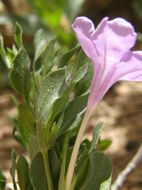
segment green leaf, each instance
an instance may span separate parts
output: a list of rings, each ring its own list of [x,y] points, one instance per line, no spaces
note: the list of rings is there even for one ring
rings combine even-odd
[[[112,141],[108,139],[104,139],[106,140],[100,140],[99,145],[100,150],[103,151],[107,149],[112,143]]]
[[[4,48],[4,44],[2,35],[1,34],[0,32],[0,54],[3,61],[6,65],[8,69],[11,69],[12,65],[6,54],[6,52]]]
[[[18,108],[19,104],[18,99],[16,98],[17,97],[11,94],[10,96],[13,103],[16,108]]]
[[[101,123],[98,123],[96,127],[94,129],[93,134],[93,138],[90,150],[90,152],[95,151],[97,150],[97,146],[99,141],[101,130],[102,132],[103,126],[104,128],[103,122],[99,122]]]
[[[100,190],[110,190],[111,183],[112,179],[112,176],[109,177],[111,178],[109,178],[101,184]]]
[[[73,85],[72,85],[68,87],[63,94],[63,95],[56,100],[55,101],[52,108],[51,112],[49,116],[49,123],[52,123],[57,115],[63,111],[65,106],[68,101],[69,97],[69,95],[73,87]]]
[[[54,189],[57,189],[58,185],[60,170],[61,165],[60,167],[60,161],[57,155],[57,153],[53,148],[51,149],[50,149],[48,153],[49,159],[50,167],[52,178]]]
[[[15,53],[12,49],[8,48],[7,49],[7,56],[10,62],[12,63],[14,58],[15,58]],[[17,53],[17,52],[16,51],[16,53]]]
[[[56,62],[57,58],[57,53],[58,51],[56,47],[55,49],[56,38],[53,38],[46,46],[46,47],[45,51],[41,54],[40,59],[39,61],[42,67],[42,77],[46,77],[44,76],[49,72]]]
[[[17,188],[16,177],[16,160],[17,154],[16,156],[16,152],[13,148],[11,155],[12,163],[12,165],[10,169],[10,173],[12,177],[13,184],[14,190],[15,190],[19,189]]]
[[[5,53],[4,45],[3,38],[0,32],[0,53],[3,60],[4,61],[5,61],[6,51]]]
[[[30,175],[32,182],[32,184],[34,188],[34,190],[48,190],[48,188],[46,178],[45,169],[43,160],[41,152],[38,152],[33,159],[31,164]]]
[[[13,117],[9,115],[9,118],[13,125],[13,136],[18,143],[20,143],[24,148],[25,146],[21,136],[19,128],[18,121],[16,117]]]
[[[19,185],[21,190],[31,190],[33,189],[30,181],[29,173],[29,169],[27,161],[24,156],[20,156],[18,159],[17,163],[17,167],[18,183]]]
[[[11,49],[14,55],[13,57],[15,57],[17,55],[18,51],[15,44],[13,44],[12,47],[12,49]]]
[[[54,123],[51,128],[49,135],[46,135],[46,139],[47,143],[46,141],[47,146],[53,146],[56,141],[57,136],[59,128],[58,127],[55,123]]]
[[[110,178],[112,174],[112,164],[108,157],[106,157],[103,153],[94,151],[96,152],[92,152],[89,156],[89,166],[87,174],[83,184],[80,190],[99,190],[101,186],[101,184]]]
[[[75,121],[77,119],[77,115],[82,113],[86,107],[88,98],[88,93],[87,95],[81,96],[76,98],[69,103],[64,112],[64,117],[61,125],[60,132],[59,130],[60,135],[63,133],[65,133]]]
[[[66,83],[68,83],[69,84],[73,70],[74,66],[76,66],[76,64],[72,65],[73,64],[68,64],[70,65],[65,66],[65,73]]]
[[[23,32],[21,26],[17,23],[16,22],[15,32],[14,39],[16,43],[16,44],[18,47],[18,48],[22,47],[22,34]]]
[[[73,183],[72,181],[72,186],[75,186],[75,189],[80,189],[80,188],[82,185],[85,179],[87,172],[88,172],[89,158],[88,156],[91,143],[88,139],[85,139],[81,144],[79,152],[77,161],[75,169],[75,173]]]
[[[30,109],[25,105],[25,106],[20,104],[18,108],[19,111],[18,116],[18,126],[20,134],[20,135],[25,146],[28,147],[29,145],[30,134],[35,132],[34,127],[34,121],[35,123],[33,115]]]
[[[41,86],[39,92],[38,99],[37,97],[36,109],[39,116],[39,120],[43,122],[47,122],[48,121],[48,117],[47,117],[52,109],[53,103],[60,97],[63,92],[62,88],[64,84],[65,80],[65,71],[64,69],[60,69],[50,73],[46,77],[41,84]]]
[[[91,143],[89,140],[85,139],[81,144],[79,152],[76,166],[75,171],[77,178],[75,186],[75,189],[79,189],[82,185],[84,181],[88,171],[89,159],[89,157],[88,156]]]
[[[83,61],[81,60],[82,54],[82,50],[79,54],[79,56],[72,56],[74,57],[70,60],[72,61],[67,64],[69,65],[66,65],[65,70],[66,79],[67,83],[72,83],[70,84],[76,85],[84,76],[87,71],[87,69],[88,65],[86,61],[85,63],[83,59]]]
[[[75,54],[79,52],[81,48],[79,47],[81,46],[76,46],[76,47],[70,50],[61,57],[60,62],[60,67],[63,67],[68,64],[71,59]]]
[[[31,81],[30,64],[30,60],[26,51],[24,48],[21,48],[17,55],[13,61],[13,68],[10,74],[10,80],[13,87],[13,88],[21,94],[28,103],[28,101],[29,95],[31,87]]]
[[[36,136],[33,134],[30,135],[29,144],[29,154],[32,161],[34,157],[39,150],[39,147]]]
[[[77,131],[78,127],[80,127],[84,114],[86,110],[84,109],[82,112],[78,113],[75,119],[71,125],[70,124],[69,130],[71,131],[72,135],[72,136],[76,135],[76,134],[78,130]]]
[[[41,29],[37,31],[34,38],[34,42],[35,54],[34,60],[35,64],[37,63],[36,62],[40,56],[45,50],[49,41],[51,38],[51,37],[47,35],[47,31],[46,33],[43,29]],[[36,65],[34,66],[36,67]]]
[[[82,166],[86,159],[88,159],[88,156],[91,142],[87,139],[83,140],[83,142],[81,144],[78,156],[76,167],[75,171],[78,172]]]
[[[54,124],[53,122],[53,125],[48,123],[46,126],[41,129],[41,144],[45,146],[46,147],[50,148],[54,146],[54,144],[56,141],[59,128],[58,127],[55,122]],[[52,125],[50,130],[49,131],[48,125]]]
[[[68,80],[72,79],[71,82],[70,86],[68,87],[60,98],[56,100],[53,106],[51,118],[52,118],[52,121],[57,115],[58,114],[62,111],[63,111],[65,106],[69,99],[69,95],[71,92],[74,86],[83,78],[87,71],[87,66],[89,66],[85,63],[87,62],[83,62],[83,64],[78,65],[78,63],[79,62],[75,61],[74,65],[69,65],[65,67],[65,75],[67,83],[68,83]],[[82,53],[80,53],[79,59],[78,61],[80,61],[80,57],[82,57]],[[77,69],[77,66],[79,67]]]
[[[84,65],[78,68],[72,81],[72,83],[76,83],[80,81],[84,76],[86,74],[88,65],[86,64],[84,64]]]
[[[75,88],[75,96],[79,96],[83,94],[88,93],[90,92],[90,88],[92,81],[94,71],[92,62],[88,59],[85,55],[81,54],[80,57],[78,66],[79,65],[81,64],[82,67],[87,64],[87,70],[83,77],[82,78],[77,84]]]
[[[80,189],[80,188],[84,182],[86,175],[87,175],[89,162],[88,156],[87,154],[85,158],[84,156],[84,162],[82,162],[82,164],[78,171],[76,185],[75,184],[75,189]]]
[[[6,179],[1,170],[0,171],[0,190],[4,190],[5,188],[6,183]]]

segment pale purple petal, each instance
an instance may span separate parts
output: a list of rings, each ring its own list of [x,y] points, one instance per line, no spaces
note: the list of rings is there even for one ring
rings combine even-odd
[[[134,81],[142,81],[142,51],[132,51],[134,52],[130,52],[126,54],[125,55],[121,61],[121,64],[120,62],[119,66],[118,70],[120,75],[119,80]]]
[[[109,48],[109,55],[113,55],[112,54],[116,57],[118,56],[120,59],[121,55],[131,49],[134,45],[136,40],[136,34],[132,25],[124,19],[120,18],[113,19],[112,21],[108,21],[108,17],[104,18],[99,25],[95,31],[95,29],[93,24],[91,20],[85,17],[78,17],[75,21],[72,26],[77,35],[77,36],[82,47],[87,56],[92,59],[96,53],[97,50],[98,55],[101,55],[102,50],[104,47],[104,43],[106,44],[107,48],[108,50]]]
[[[107,46],[107,48],[109,55],[116,57],[117,56],[119,56],[120,59],[120,56],[129,50],[134,46],[136,39],[136,34],[133,27],[130,23],[125,20],[121,18],[117,18],[110,21],[106,20],[103,19],[99,26],[97,28],[93,38],[93,42],[96,46],[99,52],[101,52],[102,44],[104,44],[104,39]]]
[[[85,17],[77,17],[75,21],[72,26],[73,30],[75,31],[79,41],[84,51],[88,57],[92,59],[93,56],[94,58],[94,52],[95,48],[92,42],[92,38],[94,34],[95,30],[95,29],[94,25],[92,21]]]
[[[97,92],[90,96],[89,95],[90,100],[88,102],[88,107],[92,107],[93,104],[93,107],[97,106],[98,102],[100,102],[103,97],[110,87],[116,82],[120,80],[131,81],[142,81],[142,51],[136,51],[134,52],[130,52],[126,54],[125,55],[119,64],[114,65],[107,74],[101,85],[99,87],[97,91]],[[94,80],[92,83],[93,84]]]
[[[97,105],[101,100],[105,94],[112,85],[119,80],[138,81],[142,81],[142,51],[132,52],[131,49],[135,44],[136,40],[136,35],[135,31],[133,27],[130,23],[125,20],[121,18],[117,18],[109,21],[107,17],[104,18],[99,25],[95,31],[93,23],[88,18],[84,17],[78,17],[73,24],[73,28],[77,35],[79,41],[84,51],[88,57],[92,59],[94,66],[94,75],[91,87],[90,92],[87,108],[87,110],[92,111]]]

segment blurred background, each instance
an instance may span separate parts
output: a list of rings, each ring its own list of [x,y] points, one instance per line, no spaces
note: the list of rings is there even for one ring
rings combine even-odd
[[[142,0],[65,0],[0,0],[0,32],[4,37],[5,47],[11,47],[13,43],[13,36],[15,23],[17,22],[23,27],[23,42],[32,59],[33,55],[33,38],[35,33],[39,28],[43,28],[49,36],[56,35],[59,43],[62,45],[64,51],[74,47],[77,41],[71,27],[74,20],[78,15],[83,15],[91,18],[96,27],[104,16],[109,16],[110,20],[116,17],[122,17],[129,21],[134,25],[135,29],[138,34],[136,46],[133,48],[142,50]],[[132,82],[134,83],[124,82],[116,84],[107,94],[104,99],[95,111],[95,112],[90,121],[86,134],[87,138],[91,138],[92,127],[93,129],[99,121],[104,121],[105,128],[102,135],[102,139],[109,139],[113,142],[106,151],[112,160],[114,169],[113,176],[113,180],[117,177],[118,173],[123,169],[135,154],[142,140],[142,83]],[[0,61],[0,167],[6,176],[9,183],[11,181],[9,173],[11,149],[14,147],[20,153],[25,153],[25,150],[21,149],[16,141],[12,137],[13,128],[8,118],[8,114],[16,115],[16,109],[15,109],[11,99],[11,94],[14,93],[9,86],[8,75],[4,64]],[[131,173],[123,186],[120,190],[138,190],[142,189],[142,164],[140,164],[135,171]]]

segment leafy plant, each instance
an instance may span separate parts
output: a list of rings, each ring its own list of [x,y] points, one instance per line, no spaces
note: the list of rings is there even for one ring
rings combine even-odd
[[[72,189],[81,190],[94,189],[109,190],[110,186],[112,166],[110,160],[101,152],[99,152],[98,145],[100,132],[103,126],[99,124],[94,131],[93,139],[92,143],[86,139],[82,142],[79,150],[72,182],[69,189],[66,186],[67,181],[66,180],[67,170],[76,137],[86,109],[90,87],[93,75],[91,62],[84,54],[78,46],[66,53],[62,50],[56,39],[49,36],[43,30],[39,30],[35,35],[34,43],[35,51],[33,62],[31,62],[30,58],[22,43],[22,29],[17,23],[14,37],[15,43],[12,49],[4,49],[3,40],[2,35],[0,39],[0,54],[9,71],[9,77],[11,85],[13,88],[21,97],[20,101],[13,97],[13,99],[18,111],[17,117],[11,118],[14,126],[13,134],[15,138],[20,144],[26,148],[29,155],[30,162],[23,156],[17,156],[15,151],[12,152],[12,161],[11,174],[13,182],[13,188],[16,190],[19,184],[20,190],[56,190],[74,190]],[[15,178],[17,172],[17,181]],[[4,179],[2,174],[0,178]]]

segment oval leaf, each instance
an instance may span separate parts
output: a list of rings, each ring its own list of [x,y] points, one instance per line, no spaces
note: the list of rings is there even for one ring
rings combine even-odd
[[[101,184],[108,179],[109,179],[112,173],[112,164],[108,157],[103,154],[104,153],[98,152],[92,152],[89,157],[89,161],[90,160],[88,172],[84,182],[81,188],[81,190],[100,190]]]

